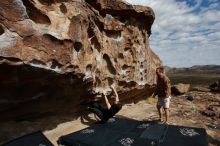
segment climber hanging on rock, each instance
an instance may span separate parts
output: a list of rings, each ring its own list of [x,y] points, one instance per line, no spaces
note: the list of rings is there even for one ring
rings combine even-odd
[[[122,107],[122,105],[119,101],[119,98],[117,92],[113,86],[111,86],[112,89],[115,95],[115,99],[113,104],[111,105],[106,95],[107,94],[103,94],[104,102],[105,100],[106,107],[105,107],[98,101],[94,101],[90,102],[89,107],[88,105],[88,109],[99,117],[101,121],[101,123],[103,123],[107,122],[109,118],[113,117],[115,114],[119,112]]]

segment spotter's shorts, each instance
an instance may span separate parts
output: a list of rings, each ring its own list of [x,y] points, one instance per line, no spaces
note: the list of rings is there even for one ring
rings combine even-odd
[[[170,102],[171,96],[167,97],[169,98],[158,98],[157,105],[158,106],[162,106],[164,108],[169,108],[170,106]]]

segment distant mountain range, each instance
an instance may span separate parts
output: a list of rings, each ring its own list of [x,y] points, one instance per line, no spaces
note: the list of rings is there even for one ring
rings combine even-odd
[[[215,73],[220,73],[220,65],[194,65],[194,66],[187,68],[183,67],[185,68],[172,68],[168,66],[165,66],[165,68],[166,72],[170,73],[174,73],[187,72],[201,72],[199,73],[204,72],[208,73],[206,72]]]

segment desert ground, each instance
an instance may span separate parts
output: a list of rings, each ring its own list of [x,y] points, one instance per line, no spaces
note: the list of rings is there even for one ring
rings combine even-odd
[[[171,112],[169,124],[176,125],[181,125],[185,126],[194,127],[205,128],[207,132],[209,140],[209,146],[220,146],[220,127],[216,127],[220,125],[219,113],[220,115],[220,94],[207,93],[195,91],[192,91],[186,94],[191,95],[195,98],[193,103],[188,100],[183,96],[173,96],[170,110]],[[155,107],[156,103],[156,98],[148,98],[137,103],[124,105],[122,109],[116,116],[122,118],[126,118],[140,120],[149,120],[149,121],[158,119],[157,111]],[[67,134],[81,129],[86,127],[96,121],[94,114],[90,114],[83,119],[85,120],[82,124],[81,119],[83,118],[79,118],[76,120],[72,121],[58,125],[55,129],[43,132],[55,145],[59,136]],[[203,115],[203,112],[207,111],[212,105],[216,111],[212,112],[215,114]],[[194,103],[195,109],[191,108]]]
[[[176,125],[180,125],[192,127],[196,127],[205,128],[207,132],[209,140],[209,146],[220,146],[220,93],[214,93],[207,91],[207,84],[212,81],[208,79],[204,82],[208,83],[196,88],[195,87],[199,84],[192,84],[193,88],[188,92],[183,95],[177,96],[172,96],[171,103],[169,124]],[[47,115],[43,117],[36,119],[32,119],[19,121],[15,121],[5,122],[0,124],[0,143],[4,143],[12,139],[31,132],[38,130],[42,130],[48,139],[55,145],[57,145],[56,141],[57,141],[60,136],[68,134],[77,131],[97,122],[98,119],[92,114],[85,110],[78,114],[78,116],[70,115]],[[136,103],[129,104],[125,104],[120,112],[115,116],[122,118],[126,118],[140,120],[145,120],[149,121],[158,119],[158,116],[156,108],[156,103],[157,99],[150,97],[143,97],[142,100]],[[186,95],[191,96],[195,99],[192,102],[186,99]],[[185,80],[181,80],[179,75],[178,81],[180,82]],[[170,77],[174,82],[177,81]]]
[[[220,94],[207,92],[191,91],[186,94],[194,97],[193,103],[187,100],[184,96],[173,96],[172,99],[170,111],[171,112],[169,124],[176,125],[180,125],[192,127],[196,127],[205,128],[207,132],[210,146],[220,146],[220,126],[220,121],[219,117],[220,111]],[[44,131],[44,133],[49,140],[54,144],[57,145],[56,141],[57,141],[60,136],[65,135],[84,128],[96,122],[97,122],[97,118],[92,113],[83,112],[81,117],[75,118],[70,116],[72,115],[66,116],[68,115],[58,117],[54,116],[49,117],[31,121],[13,122],[1,123],[1,133],[0,135],[1,139],[1,143],[11,139],[12,137],[16,137],[28,133],[28,131],[32,131],[38,127],[45,127],[45,125],[49,125],[54,123],[59,117],[65,121],[69,121],[60,124],[53,128],[49,130]],[[147,98],[137,103],[129,104],[124,105],[122,109],[116,116],[122,118],[127,118],[139,120],[155,120],[158,118],[157,111],[155,107],[157,98]],[[196,106],[193,109],[193,104]]]

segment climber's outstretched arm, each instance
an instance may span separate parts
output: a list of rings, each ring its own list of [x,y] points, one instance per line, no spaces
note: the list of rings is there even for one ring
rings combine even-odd
[[[104,94],[105,103],[108,109],[112,108],[111,107],[111,104],[110,104],[108,99],[106,95],[104,93],[103,96]]]
[[[111,87],[115,94],[115,104],[118,104],[119,102],[119,97],[117,92],[113,86],[111,86]]]

